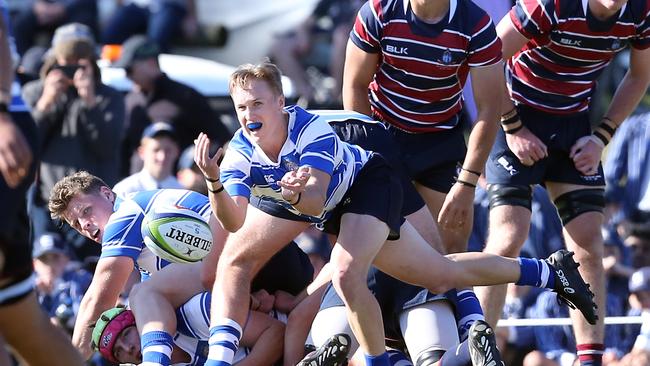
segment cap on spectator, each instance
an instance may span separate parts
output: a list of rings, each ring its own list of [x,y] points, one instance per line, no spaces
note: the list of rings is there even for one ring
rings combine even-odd
[[[79,57],[88,57],[95,56],[95,41],[90,28],[85,25],[78,23],[68,23],[57,28],[54,34],[52,42],[52,49],[55,56],[62,57],[68,57],[72,56]]]
[[[65,243],[61,237],[58,233],[50,232],[46,232],[37,238],[34,243],[32,254],[32,258],[38,258],[46,254],[51,253],[58,253],[67,254],[66,250]]]
[[[164,122],[155,122],[146,127],[142,135],[142,139],[147,138],[152,138],[164,135],[168,136],[174,139],[176,138],[175,129],[171,124]]]
[[[193,144],[184,149],[179,158],[177,166],[178,171],[185,169],[193,169],[195,165],[194,156],[194,152],[195,148]]]
[[[634,272],[630,278],[629,283],[629,291],[632,293],[642,291],[650,291],[650,267],[643,267]]]
[[[158,57],[160,50],[157,44],[146,37],[141,35],[135,35],[126,40],[122,45],[119,59],[112,66],[126,68],[131,67],[134,61]]]

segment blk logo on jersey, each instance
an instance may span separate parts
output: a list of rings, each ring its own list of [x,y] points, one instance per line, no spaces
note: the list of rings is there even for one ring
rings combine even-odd
[[[561,38],[560,41],[561,44],[569,46],[581,47],[581,40],[573,40],[565,38]]]
[[[406,47],[400,47],[391,45],[387,45],[386,47],[386,51],[390,53],[404,55],[408,55],[408,48]]]

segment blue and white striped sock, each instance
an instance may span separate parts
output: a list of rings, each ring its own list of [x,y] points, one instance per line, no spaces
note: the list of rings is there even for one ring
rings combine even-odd
[[[226,318],[221,318],[215,323],[219,324],[210,328],[209,347],[208,358],[204,366],[231,366],[241,338],[242,332],[241,326],[233,320]]]
[[[139,365],[148,366],[169,366],[173,347],[173,338],[169,333],[162,331],[151,331],[141,335],[142,363]]]
[[[389,356],[387,352],[384,352],[383,354],[375,356],[371,356],[366,354],[365,355],[366,366],[391,366]]]
[[[555,274],[553,270],[546,261],[540,259],[519,257],[518,259],[520,266],[520,277],[516,284],[517,285],[533,286],[543,288],[553,289],[555,284]]]
[[[453,290],[449,293],[455,293],[455,298],[450,300],[455,304],[456,309],[455,314],[458,326],[459,336],[461,342],[467,338],[469,333],[469,329],[476,320],[485,320],[485,318],[480,303],[472,289],[464,289],[462,290]]]

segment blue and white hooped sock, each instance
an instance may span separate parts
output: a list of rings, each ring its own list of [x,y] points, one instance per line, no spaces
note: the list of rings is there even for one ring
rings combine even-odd
[[[485,320],[485,318],[479,301],[472,289],[455,290],[450,290],[447,294],[448,299],[455,305],[455,314],[458,326],[459,337],[461,342],[467,339],[471,325],[477,320]]]
[[[233,320],[226,318],[217,319],[217,325],[210,328],[209,345],[208,358],[204,365],[207,366],[231,366],[236,352],[238,348],[242,333],[242,329],[240,325]]]
[[[520,267],[520,277],[516,284],[517,285],[533,286],[543,288],[553,289],[555,285],[555,274],[553,268],[544,260],[520,257],[518,259]]]
[[[439,365],[450,366],[462,366],[471,365],[472,363],[469,351],[469,347],[467,339],[453,348],[448,350],[444,353],[439,362]]]
[[[384,352],[383,354],[375,356],[371,356],[366,354],[363,356],[365,356],[366,366],[391,366],[391,365],[388,352]]]
[[[141,337],[142,361],[141,365],[146,366],[169,366],[173,347],[173,337],[168,333],[164,331],[151,331],[143,334]]]

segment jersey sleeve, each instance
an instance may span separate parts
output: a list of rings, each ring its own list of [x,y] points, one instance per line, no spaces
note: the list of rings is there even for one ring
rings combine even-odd
[[[380,39],[381,39],[382,23],[381,18],[382,10],[380,0],[368,0],[360,9],[355,20],[353,28],[350,33],[350,40],[359,48],[368,53],[377,53],[381,52]]]
[[[501,41],[496,32],[496,28],[490,17],[485,12],[473,30],[469,46],[469,50],[468,63],[470,67],[478,67],[492,65],[501,61],[502,55],[502,46]]]
[[[547,34],[556,26],[557,22],[554,0],[517,0],[516,4],[511,10],[509,14],[511,20],[515,28],[523,35],[529,39],[543,34]]]
[[[638,49],[647,49],[650,45],[650,9],[645,8],[646,12],[642,23],[637,26],[637,33],[636,37],[632,38],[630,43],[633,48]]]
[[[101,258],[121,256],[132,258],[135,264],[144,246],[141,230],[141,225],[143,217],[141,212],[125,202],[121,206],[120,210],[116,211],[110,218],[105,228],[102,241]]]
[[[230,196],[243,196],[249,199],[251,192],[252,181],[250,176],[251,164],[252,148],[250,144],[246,144],[240,131],[230,142],[222,163],[220,165],[220,179],[226,190]]]
[[[335,134],[332,129],[326,121],[319,117],[312,122],[307,124],[301,132],[298,138],[296,145],[297,150],[300,155],[300,166],[309,166],[320,170],[331,175],[334,170],[334,162],[337,151],[340,147]]]

